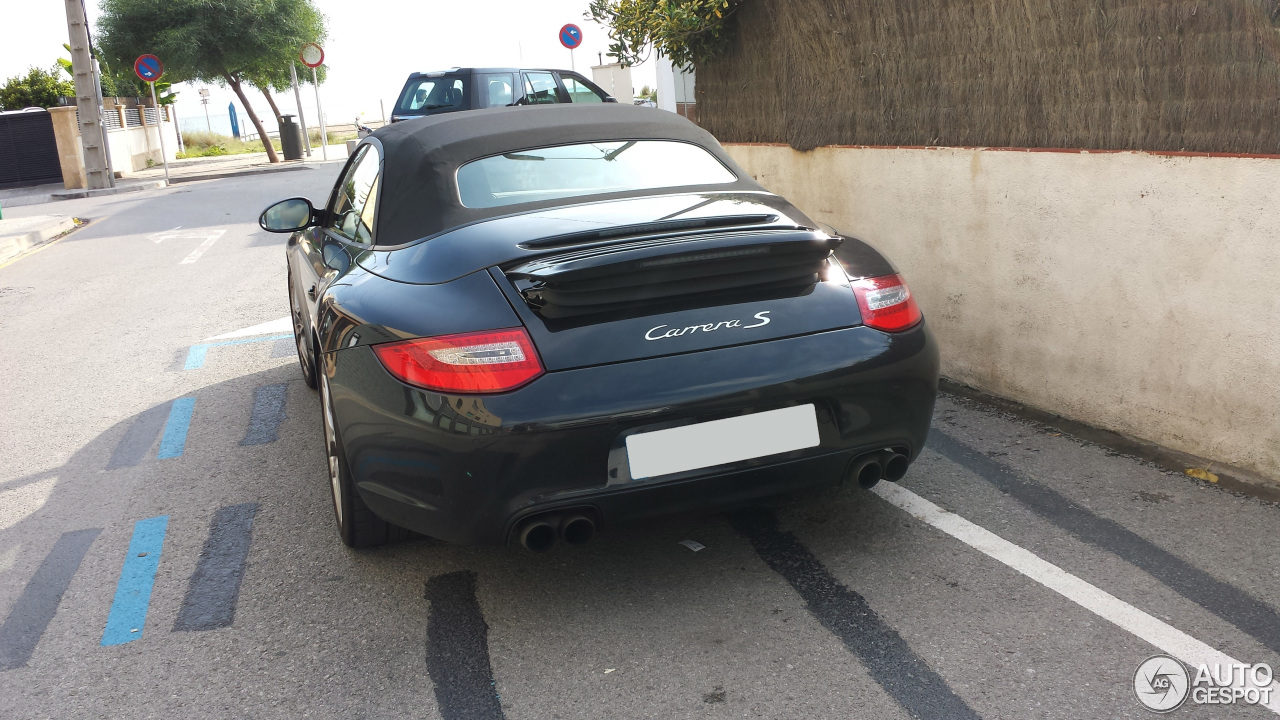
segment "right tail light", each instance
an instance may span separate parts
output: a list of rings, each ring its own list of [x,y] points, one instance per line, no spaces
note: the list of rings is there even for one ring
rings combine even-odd
[[[897,332],[911,328],[921,321],[922,315],[907,285],[899,274],[869,278],[865,278],[851,281],[851,285],[857,299],[865,325],[887,332]]]

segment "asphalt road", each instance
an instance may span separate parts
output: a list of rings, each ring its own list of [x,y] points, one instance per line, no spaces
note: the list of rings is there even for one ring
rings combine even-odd
[[[535,555],[516,548],[466,548],[420,539],[372,551],[348,551],[336,538],[325,474],[317,398],[301,381],[289,344],[272,325],[222,341],[210,339],[287,316],[282,238],[258,230],[255,216],[269,201],[294,195],[324,198],[339,166],[321,163],[297,171],[195,183],[126,196],[59,203],[57,210],[93,219],[88,226],[0,271],[0,718],[194,717],[579,718],[1143,718],[1132,688],[1138,663],[1159,652],[1280,665],[1280,510],[953,397],[940,400],[929,447],[900,484],[837,489],[723,516],[684,517],[605,534],[585,547]],[[1201,707],[1186,703],[1174,717],[1273,717],[1258,706]]]

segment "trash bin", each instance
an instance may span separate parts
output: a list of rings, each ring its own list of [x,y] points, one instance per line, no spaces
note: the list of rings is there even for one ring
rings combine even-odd
[[[280,124],[280,138],[282,151],[285,160],[300,160],[303,155],[303,142],[299,125],[294,120],[294,115],[283,115]]]

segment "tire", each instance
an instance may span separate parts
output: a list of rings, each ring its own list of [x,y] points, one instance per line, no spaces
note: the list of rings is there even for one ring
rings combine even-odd
[[[310,336],[297,305],[295,296],[292,272],[290,271],[288,286],[292,325],[296,351],[304,381],[307,387],[313,390],[317,388],[316,371],[316,364],[309,341]]]
[[[345,545],[354,548],[369,548],[405,539],[410,535],[409,531],[386,522],[374,514],[365,504],[354,486],[334,419],[333,406],[327,375],[318,372],[322,427],[335,517],[340,537]]]

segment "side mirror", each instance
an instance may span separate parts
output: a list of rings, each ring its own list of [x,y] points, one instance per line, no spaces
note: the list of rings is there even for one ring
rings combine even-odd
[[[283,233],[301,231],[312,224],[315,211],[310,201],[304,198],[291,198],[276,203],[266,208],[259,218],[260,227],[270,232]]]
[[[610,96],[606,96],[603,101],[605,103],[617,103],[619,102],[616,97]]]

